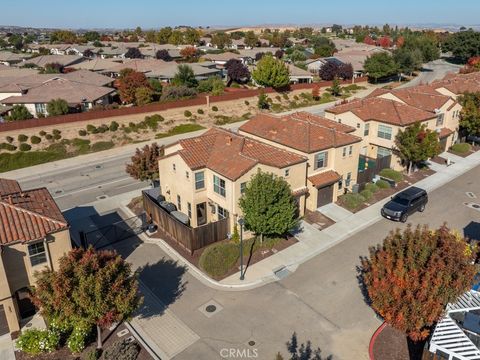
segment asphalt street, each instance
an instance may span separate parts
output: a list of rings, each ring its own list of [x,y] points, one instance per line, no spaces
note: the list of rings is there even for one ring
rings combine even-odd
[[[439,59],[424,65],[418,76],[411,81],[407,83],[400,86],[400,88],[410,87],[415,86],[422,84],[428,84],[436,80],[440,80],[448,74],[458,72],[462,66],[448,62],[443,59]]]
[[[320,346],[324,355],[333,354],[335,359],[367,359],[368,343],[373,332],[381,323],[364,300],[358,284],[357,271],[361,256],[368,256],[368,248],[381,242],[388,232],[398,227],[403,229],[407,224],[396,223],[383,219],[302,265],[292,274],[280,281],[252,290],[241,292],[217,291],[205,286],[174,262],[155,244],[143,244],[138,247],[128,242],[119,243],[116,248],[127,256],[136,268],[140,268],[140,279],[191,329],[201,338],[174,359],[219,359],[222,349],[256,349],[259,359],[273,359],[278,350],[286,354],[285,343],[295,330],[300,342],[311,340],[314,346]],[[432,227],[437,227],[447,222],[450,227],[465,235],[476,238],[480,237],[480,212],[464,205],[469,202],[480,202],[480,184],[477,180],[480,175],[480,166],[429,194],[430,200],[425,212],[412,215],[408,221],[413,224],[427,224]],[[201,310],[214,300],[222,308],[210,317],[206,317]],[[479,198],[471,198],[469,191]],[[251,340],[255,345],[248,345]]]

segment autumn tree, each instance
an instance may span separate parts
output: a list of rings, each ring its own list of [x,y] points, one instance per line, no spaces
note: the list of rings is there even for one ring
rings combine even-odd
[[[121,100],[125,103],[135,103],[136,98],[135,93],[138,88],[145,87],[149,87],[149,84],[144,74],[136,71],[130,68],[126,68],[121,70],[119,78],[117,84]]]
[[[143,54],[141,52],[138,48],[132,47],[133,48],[128,48],[128,49],[124,56],[125,58],[134,59],[141,59],[143,58]]]
[[[460,117],[460,123],[459,121],[460,128],[468,134],[476,135],[480,134],[480,91],[475,93],[466,93],[459,97],[459,101],[462,106]]]
[[[231,59],[226,62],[225,67],[229,81],[228,82],[228,86],[234,81],[238,83],[242,83],[247,82],[250,78],[250,72],[246,66],[238,59]]]
[[[156,59],[162,60],[168,62],[173,60],[168,51],[169,50],[163,49],[159,50],[158,50],[155,55]]]
[[[399,130],[394,141],[395,149],[403,163],[407,166],[408,172],[410,174],[414,166],[423,161],[425,161],[437,155],[439,151],[438,133],[427,128],[426,124],[422,124],[418,122],[405,128],[405,130]]]
[[[250,180],[247,184],[245,191],[239,201],[239,205],[242,210],[244,217],[246,228],[261,236],[262,240],[264,235],[282,235],[291,230],[298,224],[297,211],[297,206],[292,195],[291,187],[284,179],[273,174],[259,171]]]
[[[434,325],[441,317],[447,304],[454,301],[471,287],[476,271],[473,261],[475,252],[459,234],[452,231],[445,225],[435,230],[430,229],[426,226],[418,226],[414,228],[409,225],[403,232],[399,229],[391,232],[384,240],[383,244],[370,248],[368,258],[362,259],[361,276],[373,309],[390,325],[403,332],[414,342],[426,339]]]
[[[164,148],[160,146],[156,143],[154,143],[150,145],[146,145],[141,149],[137,148],[134,156],[132,156],[130,163],[126,165],[126,171],[129,175],[135,179],[142,181],[152,181],[159,178],[159,171],[158,162],[159,158],[164,155]]]
[[[138,293],[138,283],[132,272],[130,265],[125,261],[114,251],[95,251],[91,246],[87,250],[80,248],[72,250],[67,254],[60,258],[58,270],[53,271],[48,269],[36,274],[36,284],[32,292],[32,300],[39,309],[44,317],[62,324],[73,325],[77,323],[83,323],[97,328],[97,348],[102,349],[102,342],[101,331],[115,322],[120,322],[129,318],[141,303]]]
[[[266,86],[271,87],[278,89],[284,88],[288,85],[290,81],[288,68],[282,60],[277,59],[270,54],[267,54],[258,62],[255,69],[252,74],[252,76],[256,83],[262,86]]]
[[[57,116],[61,115],[68,114],[69,110],[69,107],[67,101],[63,99],[57,98],[59,99],[53,99],[47,103],[47,105],[46,109],[49,116]]]
[[[319,86],[316,86],[312,88],[312,98],[315,100],[319,100],[320,98],[320,90]]]
[[[193,62],[197,58],[198,54],[197,50],[195,47],[191,46],[187,46],[180,51],[180,54],[185,61],[189,62]]]
[[[154,97],[155,93],[150,86],[149,82],[149,86],[145,86],[137,88],[135,91],[135,105],[140,106],[148,104],[152,102]]]

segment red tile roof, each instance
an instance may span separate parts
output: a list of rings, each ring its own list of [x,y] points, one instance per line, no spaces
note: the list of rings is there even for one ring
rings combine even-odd
[[[19,192],[21,191],[21,187],[17,181],[3,178],[0,178],[0,197],[9,194]]]
[[[441,128],[439,134],[438,132],[438,137],[441,139],[447,137],[453,133],[453,130],[446,128]]]
[[[480,87],[480,74],[476,73],[469,74],[457,74],[454,76],[446,77],[442,80],[436,81],[429,85],[435,89],[444,88],[457,95],[466,92],[475,92],[479,91]]]
[[[203,168],[208,168],[229,179],[235,180],[244,174],[256,165],[261,164],[278,168],[282,168],[308,161],[305,157],[247,138],[223,129],[214,128],[197,137],[182,140],[179,142],[182,148],[178,153],[192,170]]]
[[[416,122],[428,120],[437,116],[428,111],[423,110],[410,105],[404,104],[397,101],[376,97],[374,98],[369,98],[352,101],[346,104],[339,105],[326,110],[334,114],[340,114],[348,112],[352,112],[357,116],[364,121],[368,121],[373,120],[399,126],[404,126],[412,124]]]
[[[280,117],[264,114],[259,114],[240,127],[240,130],[245,132],[305,153],[310,153],[334,147],[339,147],[354,143],[361,141],[361,138],[348,133],[356,129],[319,116],[303,112],[299,112],[289,115]]]
[[[308,180],[317,188],[325,186],[330,185],[340,180],[340,175],[336,172],[332,170],[330,170],[308,177]]]
[[[0,244],[7,244],[19,241],[25,242],[42,239],[49,234],[68,229],[68,224],[54,200],[46,188],[41,188],[32,190],[6,193],[0,196]]]

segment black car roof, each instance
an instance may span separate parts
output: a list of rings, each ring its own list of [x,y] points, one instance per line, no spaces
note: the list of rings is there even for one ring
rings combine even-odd
[[[397,196],[408,199],[411,199],[419,195],[422,195],[426,193],[427,192],[423,189],[416,187],[412,186],[404,190],[398,194],[397,195]]]

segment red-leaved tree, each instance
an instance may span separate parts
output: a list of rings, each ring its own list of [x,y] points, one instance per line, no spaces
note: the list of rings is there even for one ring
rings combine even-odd
[[[159,171],[158,162],[159,158],[164,155],[164,147],[160,146],[156,143],[154,143],[150,145],[146,145],[141,149],[137,148],[135,153],[131,159],[131,163],[126,165],[126,171],[129,175],[135,179],[142,181],[146,181],[147,180],[152,181],[159,178]]]
[[[192,46],[187,46],[180,51],[180,54],[185,61],[192,61],[196,59],[198,55],[198,52],[196,48]]]
[[[96,251],[91,247],[86,250],[79,248],[71,251],[60,259],[58,271],[45,270],[37,274],[37,281],[32,293],[32,300],[47,319],[72,326],[78,323],[84,323],[97,328],[98,349],[102,347],[101,329],[107,328],[113,323],[128,319],[141,303],[141,299],[138,295],[138,282],[131,270],[130,265],[126,262],[115,251]]]
[[[151,88],[145,75],[130,68],[126,68],[121,70],[119,79],[116,83],[118,88],[121,101],[125,103],[134,103],[136,99],[135,94],[138,88],[146,87],[147,88]]]
[[[410,224],[403,232],[398,229],[390,233],[385,239],[382,245],[370,248],[370,257],[362,259],[362,268],[361,277],[368,293],[372,308],[385,319],[388,324],[405,333],[414,342],[426,339],[435,323],[440,319],[447,304],[454,301],[471,287],[476,271],[473,261],[475,252],[460,235],[453,232],[445,225],[436,230],[432,230],[425,226],[418,226],[414,228]]]

